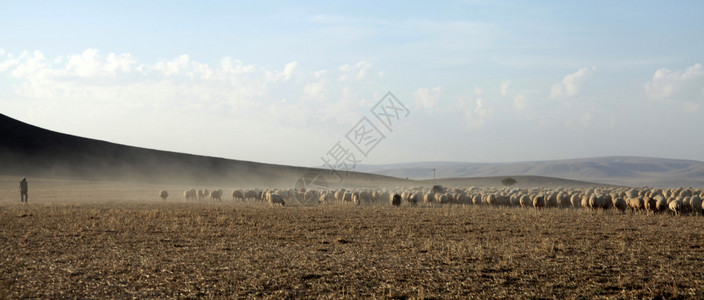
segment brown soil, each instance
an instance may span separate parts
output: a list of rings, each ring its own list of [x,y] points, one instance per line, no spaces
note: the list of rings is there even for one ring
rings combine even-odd
[[[275,298],[584,298],[704,298],[704,236],[701,217],[660,215],[620,214],[614,211],[565,210],[561,209],[531,210],[469,206],[419,207],[270,207],[259,204],[223,203],[177,203],[161,201],[69,204],[33,203],[27,204],[4,203],[0,207],[0,298],[196,298],[200,297]]]

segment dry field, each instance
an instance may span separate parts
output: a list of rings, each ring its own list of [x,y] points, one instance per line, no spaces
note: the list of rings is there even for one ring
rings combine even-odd
[[[28,205],[21,205],[9,185],[0,188],[0,298],[396,298],[704,298],[704,217],[620,214],[614,211],[499,208],[469,206],[417,207],[269,207],[264,205],[235,203],[227,200],[222,203],[184,203],[178,194],[163,204],[154,187],[45,182],[35,184]]]

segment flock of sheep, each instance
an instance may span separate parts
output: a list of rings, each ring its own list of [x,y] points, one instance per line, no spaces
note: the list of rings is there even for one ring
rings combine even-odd
[[[655,213],[670,212],[677,215],[685,213],[703,214],[704,206],[702,202],[703,190],[688,188],[664,189],[646,187],[642,188],[613,187],[603,188],[535,188],[527,189],[505,188],[485,188],[469,187],[447,188],[437,185],[432,187],[418,187],[383,189],[337,189],[333,190],[311,189],[271,189],[267,190],[257,189],[237,189],[232,192],[232,201],[257,201],[268,202],[271,206],[278,205],[284,206],[286,202],[295,200],[299,203],[323,205],[336,203],[358,205],[383,205],[387,203],[393,206],[408,206],[445,204],[504,206],[519,206],[525,208],[573,208],[610,209],[640,211],[646,211]],[[203,200],[207,199],[221,201],[223,193],[221,189],[210,191],[206,189],[190,189],[183,192],[185,200]],[[160,197],[164,200],[168,199],[168,191],[160,191]]]

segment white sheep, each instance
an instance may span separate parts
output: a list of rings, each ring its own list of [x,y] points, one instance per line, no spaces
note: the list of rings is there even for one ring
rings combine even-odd
[[[246,190],[244,193],[244,199],[246,199],[257,200],[259,197],[259,195],[257,191],[253,190]]]
[[[483,200],[481,196],[481,194],[474,194],[472,198],[472,203],[476,205],[480,205],[484,204]]]
[[[221,201],[222,199],[222,193],[223,193],[221,189],[217,189],[219,190],[215,190],[211,191],[210,196],[211,200],[217,200]]]
[[[419,192],[412,192],[409,197],[407,201],[409,205],[414,206],[416,206],[419,201],[419,200],[421,197],[421,193]]]
[[[700,215],[702,214],[702,200],[700,196],[699,195],[695,195],[691,197],[690,201],[693,212]]]
[[[432,203],[435,199],[435,193],[431,191],[429,192],[424,194],[423,198],[424,202],[424,203],[428,204],[432,204]]]
[[[285,206],[285,202],[282,197],[278,194],[274,193],[268,193],[267,195],[268,201],[271,207],[272,207],[276,204],[278,204],[282,206],[282,207]]]
[[[235,199],[239,199],[243,201],[245,199],[243,191],[238,189],[239,190],[234,190],[232,193],[233,201],[237,200]]]
[[[656,211],[659,212],[663,212],[667,210],[668,209],[668,205],[667,198],[663,195],[665,194],[660,194],[662,195],[657,195],[653,198],[656,200]]]
[[[543,196],[541,195],[535,195],[532,200],[533,206],[536,208],[540,209],[545,207],[545,201]]]
[[[617,198],[612,198],[612,201],[613,207],[617,208],[619,211],[623,212],[626,210],[627,206],[626,202],[623,198],[619,197],[615,197]]]
[[[578,208],[582,206],[581,203],[581,195],[577,193],[575,193],[570,197],[570,201],[573,207]]]
[[[334,200],[334,193],[329,191],[328,192],[324,192],[320,194],[319,203],[320,205],[329,204],[333,202]]]
[[[492,193],[490,193],[484,196],[484,202],[488,204],[489,205],[495,206],[498,205],[497,196]]]
[[[195,200],[197,197],[197,191],[194,189],[188,189],[190,190],[185,190],[183,194],[185,199],[187,200],[191,199]]]
[[[669,202],[668,206],[670,211],[674,213],[675,215],[679,215],[681,211],[683,206],[683,202],[681,198],[678,198],[674,200],[670,202]]]
[[[522,208],[527,208],[533,205],[533,204],[529,196],[525,194],[522,194],[519,198],[519,202]]]

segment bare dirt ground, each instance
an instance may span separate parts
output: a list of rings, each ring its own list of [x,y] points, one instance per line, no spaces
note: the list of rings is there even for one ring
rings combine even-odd
[[[704,238],[702,217],[636,214],[585,210],[498,208],[469,206],[407,207],[394,208],[383,206],[270,207],[261,204],[224,202],[184,203],[177,191],[164,203],[157,197],[158,189],[149,186],[64,182],[30,182],[30,204],[20,205],[13,179],[0,188],[0,298],[363,298],[704,298]]]

